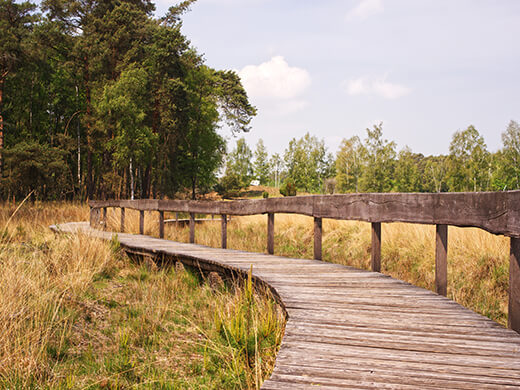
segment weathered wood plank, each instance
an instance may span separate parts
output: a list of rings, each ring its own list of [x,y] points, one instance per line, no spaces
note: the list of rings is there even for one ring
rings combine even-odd
[[[509,293],[508,316],[508,327],[520,333],[520,238],[511,238],[510,247],[510,256],[509,279]]]
[[[164,211],[160,210],[159,211],[158,213],[159,217],[158,223],[159,227],[159,238],[164,238]]]
[[[316,217],[314,219],[314,259],[317,260],[322,260],[322,218]]]
[[[122,207],[120,209],[120,232],[123,232],[124,234],[125,228],[125,209],[126,208]]]
[[[359,194],[321,195],[234,201],[228,202],[220,201],[216,202],[197,200],[159,200],[149,199],[129,201],[131,200],[88,201],[91,208],[113,207],[122,207],[150,211],[156,210],[210,214],[247,215],[270,213],[292,213],[306,215],[313,217],[364,221],[371,222],[401,222],[478,227],[493,233],[506,235],[520,238],[520,191],[506,191],[502,192],[456,193],[383,193]]]
[[[144,234],[144,220],[145,216],[144,214],[144,210],[140,210],[139,219],[139,231],[141,235]]]
[[[273,213],[268,213],[267,235],[267,251],[270,255],[274,254],[274,220],[275,214]]]
[[[222,214],[221,217],[221,248],[226,249],[227,247],[227,216],[226,214]]]
[[[440,295],[447,296],[447,254],[448,226],[443,224],[444,225],[436,225],[436,237],[435,272],[435,280],[436,292]]]
[[[408,388],[503,389],[520,387],[520,335],[439,295],[384,275],[314,260],[294,259],[240,251],[209,248],[199,245],[173,242],[150,237],[120,233],[118,238],[123,248],[133,253],[170,256],[190,266],[207,271],[235,271],[245,276],[252,265],[254,282],[269,286],[288,315],[285,334],[272,377],[261,386],[266,389],[294,389],[383,388]],[[112,237],[111,233],[91,229],[85,224],[66,224],[61,231],[83,231],[108,240]],[[515,241],[510,252],[516,255]]]
[[[372,222],[371,227],[371,267],[372,271],[377,272],[381,271],[381,222]]]
[[[195,243],[195,213],[191,212],[193,213],[190,213],[189,230],[189,242],[191,243]]]

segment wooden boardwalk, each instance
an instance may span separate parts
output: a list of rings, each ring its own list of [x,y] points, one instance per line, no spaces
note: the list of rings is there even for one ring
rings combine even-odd
[[[124,248],[132,252],[175,257],[186,264],[204,269],[247,273],[252,265],[255,280],[270,285],[288,313],[285,333],[272,376],[264,382],[262,389],[336,389],[355,388],[444,389],[497,389],[520,388],[520,335],[442,296],[381,274],[315,260],[294,259],[270,255],[213,248],[164,240],[147,236],[117,233],[118,238]],[[91,229],[87,223],[68,223],[52,228],[64,232],[82,232],[110,240],[112,233]]]

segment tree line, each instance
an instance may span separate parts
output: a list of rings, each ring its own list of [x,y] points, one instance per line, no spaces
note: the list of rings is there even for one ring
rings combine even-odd
[[[248,131],[250,121],[257,111],[251,105],[235,71],[211,69],[181,32],[181,17],[195,0],[184,1],[170,8],[165,17],[155,18],[151,15],[156,6],[149,0],[43,0],[40,6],[27,2],[20,3],[12,0],[0,0],[0,199],[22,197],[31,192],[35,198],[46,199],[123,198],[132,197],[173,197],[181,190],[193,197],[212,188],[217,181],[217,174],[226,150],[226,142],[217,130],[224,123],[235,133]]]
[[[488,151],[483,138],[473,126],[453,134],[448,155],[424,156],[405,148],[398,152],[395,143],[384,138],[382,124],[366,130],[364,138],[356,136],[343,140],[336,156],[328,151],[323,141],[309,134],[291,140],[284,153],[270,155],[261,140],[252,151],[243,138],[238,139],[235,148],[228,153],[225,139],[217,129],[225,124],[235,136],[250,130],[250,121],[257,111],[250,103],[238,75],[233,71],[211,69],[182,32],[182,16],[196,0],[186,0],[170,8],[165,17],[153,18],[154,4],[149,0],[43,0],[41,4],[0,0],[0,199],[21,198],[32,192],[34,198],[46,200],[59,199],[196,197],[216,189],[223,194],[248,186],[254,178],[262,184],[280,187],[283,193],[384,192],[388,191],[419,192],[507,190],[520,188],[520,131],[518,123],[512,121],[502,135],[503,147],[494,153]]]
[[[384,139],[382,123],[366,129],[366,136],[362,140],[358,135],[343,139],[335,156],[328,152],[324,142],[308,133],[300,139],[292,139],[282,155],[275,153],[269,157],[263,141],[259,140],[253,152],[242,137],[238,140],[236,146],[227,157],[226,169],[219,188],[224,193],[249,184],[252,179],[258,179],[261,184],[281,187],[283,194],[290,188],[309,193],[390,192],[429,192],[496,191],[520,189],[520,125],[512,120],[502,134],[502,148],[494,153],[488,150],[483,137],[474,126],[455,132],[452,137],[447,155],[427,156],[413,152],[408,146],[397,152],[396,142]]]

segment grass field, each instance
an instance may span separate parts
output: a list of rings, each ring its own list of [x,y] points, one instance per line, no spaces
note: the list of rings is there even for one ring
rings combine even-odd
[[[448,236],[448,296],[461,304],[502,324],[507,325],[507,315],[509,251],[509,238],[490,234],[477,228],[459,228],[450,226]],[[382,272],[397,278],[434,291],[435,273],[435,226],[397,223],[382,224]],[[350,221],[323,220],[323,259],[330,262],[349,265],[369,270],[371,239],[369,223]],[[306,216],[275,214],[275,254],[299,258],[313,258],[313,219]],[[260,215],[247,217],[233,217],[228,224],[228,248],[260,252],[266,252],[267,228],[267,216]],[[215,221],[196,225],[196,242],[213,247],[220,247],[220,221],[217,217]],[[174,223],[166,225],[166,238],[187,242],[189,237],[188,227],[176,227]],[[145,219],[145,234],[158,235],[157,213],[147,213]],[[127,210],[127,231],[138,233],[138,211]],[[109,229],[119,229],[119,210],[110,210],[109,215]]]
[[[149,263],[138,264],[121,253],[116,242],[109,243],[83,236],[54,235],[47,226],[54,223],[89,219],[87,206],[64,204],[26,204],[13,215],[15,208],[10,205],[0,206],[0,265],[3,272],[0,286],[0,388],[19,389],[128,389],[186,389],[257,388],[273,367],[276,349],[283,333],[283,313],[273,300],[254,293],[250,284],[212,285],[198,275],[175,266],[158,269]]]

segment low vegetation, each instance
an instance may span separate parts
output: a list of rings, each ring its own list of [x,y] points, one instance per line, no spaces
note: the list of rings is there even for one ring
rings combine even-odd
[[[51,223],[88,219],[88,207],[68,204],[26,204],[11,218],[15,210],[14,206],[4,205],[0,208],[0,263],[3,272],[0,287],[0,387],[14,389],[40,388],[73,389],[111,389],[136,388],[185,389],[257,388],[272,369],[276,350],[283,332],[284,315],[273,300],[254,293],[251,283],[210,284],[206,279],[177,266],[156,268],[152,262],[134,262],[121,253],[117,241],[110,243],[84,236],[55,235],[47,228]]]
[[[501,236],[496,236],[477,228],[459,228],[450,226],[448,242],[448,296],[461,304],[502,324],[507,325],[508,269],[509,238]],[[435,274],[435,226],[393,223],[382,225],[382,272],[421,287],[434,290]],[[350,221],[323,220],[323,260],[368,269],[370,265],[371,236],[369,223]],[[277,214],[275,218],[275,254],[298,258],[313,258],[313,219],[305,216]],[[260,252],[266,252],[267,224],[265,215],[245,217],[233,217],[228,224],[228,248]],[[220,219],[214,221],[196,225],[196,242],[213,247],[220,247]],[[181,225],[177,227],[173,221],[166,226],[166,238],[187,242],[189,238],[188,227]],[[147,213],[145,233],[157,236],[157,219]],[[129,231],[138,232],[138,212],[127,210]],[[112,211],[110,215],[110,229],[117,229],[119,213]]]

